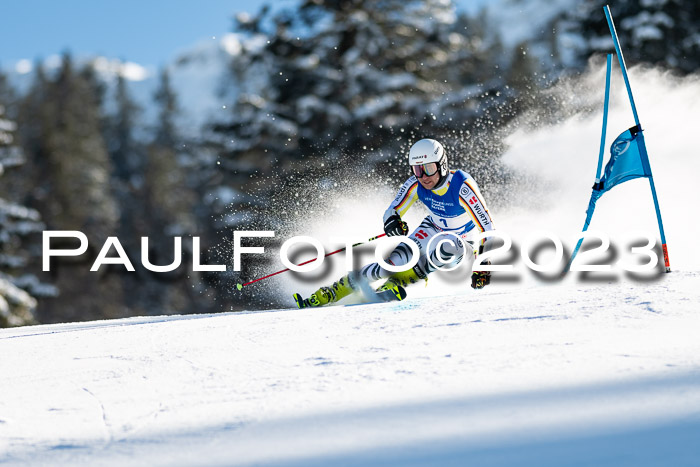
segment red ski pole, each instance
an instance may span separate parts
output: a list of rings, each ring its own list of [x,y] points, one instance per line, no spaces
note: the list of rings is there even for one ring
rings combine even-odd
[[[272,273],[263,277],[258,278],[245,283],[240,283],[236,284],[236,288],[240,291],[243,287],[268,278],[276,275],[290,270],[289,268],[285,268],[285,269]],[[354,247],[370,242],[382,237],[386,236],[386,233],[375,236],[369,239],[365,242],[361,242],[351,245]],[[346,250],[348,248],[345,247],[329,253],[324,256],[325,257],[330,256]],[[298,266],[302,266],[310,263],[317,260],[317,257],[312,259],[304,262],[297,265]]]

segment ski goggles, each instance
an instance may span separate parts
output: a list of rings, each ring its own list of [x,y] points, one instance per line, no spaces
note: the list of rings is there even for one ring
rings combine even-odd
[[[421,165],[415,165],[411,166],[414,174],[418,178],[424,177],[424,175],[429,177],[437,173],[438,169],[438,163],[434,162]]]

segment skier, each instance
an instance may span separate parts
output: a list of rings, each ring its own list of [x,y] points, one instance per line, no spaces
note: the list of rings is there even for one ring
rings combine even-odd
[[[462,260],[465,249],[464,241],[473,249],[473,242],[467,241],[468,233],[494,230],[493,222],[477,184],[471,176],[462,170],[450,171],[444,147],[437,140],[425,138],[417,142],[409,150],[409,161],[413,174],[400,188],[398,194],[384,213],[384,231],[388,236],[407,235],[409,231],[408,225],[401,218],[416,200],[420,200],[431,212],[407,238],[417,244],[421,254],[418,263],[405,271],[393,273],[383,268],[377,263],[370,264],[343,277],[329,287],[321,287],[307,299],[303,299],[300,294],[293,294],[299,308],[322,306],[335,302],[360,289],[363,281],[367,283],[386,279],[384,284],[376,292],[400,300],[406,297],[404,287],[427,277],[436,268],[456,265]],[[392,252],[386,262],[396,266],[407,264],[411,258],[411,248],[402,242]],[[490,271],[474,271],[471,277],[471,287],[479,290],[490,283]],[[439,240],[429,241],[435,236],[444,232],[454,235],[441,234]],[[480,252],[484,250],[484,242],[481,243]]]

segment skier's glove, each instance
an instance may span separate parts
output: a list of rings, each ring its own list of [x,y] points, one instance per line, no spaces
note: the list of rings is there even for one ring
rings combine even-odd
[[[474,289],[481,289],[490,283],[491,274],[490,271],[473,271],[471,278],[471,287]],[[486,260],[483,264],[491,264],[490,260]]]
[[[400,219],[402,218],[397,214],[393,214],[385,221],[384,226],[384,230],[387,236],[408,235],[408,224]]]
[[[481,289],[490,283],[490,277],[491,275],[489,271],[473,271],[471,278],[471,287],[474,289]]]

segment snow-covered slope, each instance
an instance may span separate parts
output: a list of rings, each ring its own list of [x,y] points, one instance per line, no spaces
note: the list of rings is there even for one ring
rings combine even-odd
[[[11,465],[467,465],[628,465],[696,465],[700,432],[700,293],[698,272],[677,272],[650,283],[628,282],[546,286],[506,292],[496,287],[460,295],[409,300],[402,303],[182,317],[141,318],[88,323],[38,326],[0,331],[0,388],[0,464]]]

